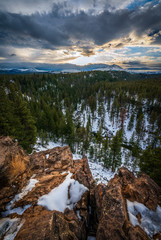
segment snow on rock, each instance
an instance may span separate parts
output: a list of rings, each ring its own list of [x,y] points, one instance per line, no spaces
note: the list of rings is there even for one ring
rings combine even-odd
[[[28,204],[28,205],[23,206],[25,207],[19,207],[7,210],[8,211],[2,212],[2,216],[5,217],[11,214],[16,213],[19,215],[22,215],[24,211],[28,209],[30,207],[31,207],[32,204]]]
[[[139,225],[150,237],[153,237],[153,235],[161,231],[161,207],[159,206],[157,207],[156,212],[150,210],[144,205],[135,201],[133,202],[127,200],[127,206],[130,222],[131,222],[133,226]],[[140,223],[137,217],[138,214],[142,215],[141,216]]]
[[[20,193],[15,195],[14,199],[7,205],[7,208],[11,208],[14,204],[14,203],[18,201],[28,194],[28,192],[29,192],[35,187],[36,183],[40,182],[36,179],[31,178],[28,182],[27,186],[24,187]]]
[[[2,239],[7,240],[14,240],[15,237],[20,229],[24,223],[26,221],[22,220],[21,222],[19,218],[14,218],[12,219],[8,218],[4,218],[0,220],[0,238],[3,237],[5,237]]]
[[[82,218],[80,215],[80,211],[78,210],[77,209],[76,213],[79,220],[80,222]]]
[[[15,202],[19,201],[20,200],[25,196],[35,187],[36,183],[40,182],[36,179],[31,178],[28,182],[27,186],[24,187],[20,193],[16,194],[14,198],[8,203],[6,207],[6,211],[1,214],[4,216],[8,216],[9,214],[16,213],[19,215],[22,215],[25,210],[31,206],[32,205],[27,205],[23,207],[13,208]]]
[[[102,183],[107,184],[110,179],[114,177],[115,173],[114,171],[114,173],[109,170],[108,170],[100,164],[93,162],[89,162],[89,166],[94,179],[97,181],[97,184]]]
[[[12,219],[8,218],[4,218],[0,220],[0,239],[7,231],[8,233],[8,231],[13,224],[19,220],[16,218]]]
[[[48,194],[41,196],[38,201],[38,205],[44,206],[45,207],[49,210],[58,210],[56,211],[64,212],[65,209],[68,208],[72,210],[77,202],[81,199],[82,195],[89,189],[82,184],[81,184],[77,181],[73,179],[71,179],[72,173],[68,172],[68,174],[65,179],[64,182],[57,187],[55,188]],[[68,188],[70,187],[69,193],[70,197],[70,199],[68,199]]]
[[[9,232],[5,235],[4,240],[14,240],[16,236],[23,224],[24,224],[25,220],[22,220],[20,224],[19,224],[14,232],[13,232],[9,230]]]
[[[87,240],[96,240],[96,237],[92,236],[88,236]]]

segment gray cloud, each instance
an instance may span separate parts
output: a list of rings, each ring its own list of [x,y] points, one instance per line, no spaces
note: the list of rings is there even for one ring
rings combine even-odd
[[[95,52],[93,51],[94,50],[89,47],[82,47],[81,50],[82,55],[84,56],[88,56],[88,57],[95,54]]]
[[[105,10],[99,14],[87,13],[84,11],[74,12],[67,7],[68,6],[67,2],[60,4],[54,4],[52,10],[47,13],[35,13],[30,15],[18,14],[19,13],[0,12],[0,45],[6,45],[19,46],[24,47],[28,46],[33,47],[54,49],[63,46],[71,46],[77,41],[81,46],[81,42],[87,41],[88,44],[90,41],[97,45],[101,45],[111,41],[112,40],[127,37],[133,31],[139,36],[143,35],[161,28],[161,4],[154,6],[150,5],[144,9],[135,11],[133,10],[123,9],[115,11],[111,11]],[[153,40],[160,43],[160,35]],[[92,1],[95,6],[97,2]],[[113,1],[107,1],[108,4]]]
[[[127,61],[122,63],[123,67],[129,69],[134,70],[132,69],[138,70],[136,69],[140,70],[144,69],[144,70],[148,69],[151,70],[149,69],[156,70],[160,70],[161,68],[161,63],[147,63],[139,61]]]
[[[155,44],[161,44],[161,30],[160,32],[161,29],[156,29],[156,30],[149,33],[149,36],[152,37],[154,38],[152,39],[154,39],[152,43]]]
[[[153,44],[157,44],[160,45],[161,43],[161,34],[158,34],[153,42]]]
[[[8,56],[12,57],[16,57],[16,54],[13,53]]]
[[[16,37],[19,42],[22,37],[23,41],[23,42],[28,43],[25,40],[26,37],[31,37],[29,38],[35,39],[41,42],[42,41],[46,41],[51,44],[56,46],[65,45],[69,45],[69,37],[63,30],[60,25],[61,25],[61,18],[56,17],[52,16],[52,14],[47,15],[47,14],[42,15],[38,14],[39,13],[29,16],[30,15],[25,15],[10,13],[2,13],[1,11],[0,16],[0,28],[2,32],[2,33],[1,37],[3,41],[3,34],[4,36],[5,40],[7,35],[12,36],[12,38],[8,41],[12,41],[12,40],[16,35]],[[31,39],[30,42],[32,41]]]
[[[27,0],[29,1],[23,0],[7,0],[3,1],[0,1],[0,8],[3,12],[5,11],[13,13],[32,14],[36,12],[42,13],[45,12],[50,12],[51,9],[53,4],[61,4],[65,1],[63,0],[33,0]],[[125,1],[119,0],[70,0],[66,0],[67,3],[66,8],[70,8],[74,12],[78,12],[82,10],[86,12],[88,12],[92,10],[94,12],[99,12],[104,10],[105,9],[115,10],[122,9],[126,7],[131,3],[135,1],[136,0],[123,0]]]

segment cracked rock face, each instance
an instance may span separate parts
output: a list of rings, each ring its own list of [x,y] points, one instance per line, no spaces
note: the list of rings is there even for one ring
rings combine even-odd
[[[159,186],[145,174],[141,175],[137,178],[129,171],[126,168],[122,167],[119,172],[120,173],[110,180],[107,187],[104,190],[104,194],[102,199],[98,197],[99,195],[99,186],[96,188],[95,193],[97,196],[96,206],[96,210],[98,213],[98,224],[97,235],[96,239],[100,240],[107,239],[115,240],[122,239],[129,239],[133,240],[144,239],[151,239],[140,226],[133,226],[129,219],[129,216],[127,210],[127,199],[133,202],[135,201],[143,204],[150,210],[156,211],[158,205],[161,206],[161,190]],[[137,214],[138,222],[141,221],[141,215]],[[100,199],[98,204],[98,198]],[[101,208],[101,213],[99,212]]]
[[[0,159],[1,173],[6,181],[1,183],[0,200],[0,207],[2,214],[0,221],[1,240],[12,233],[12,239],[19,240],[31,240],[35,239],[44,240],[74,240],[87,240],[87,235],[96,236],[96,240],[120,240],[118,239],[136,240],[151,239],[141,226],[142,216],[139,212],[135,217],[138,222],[135,226],[131,223],[127,209],[127,201],[143,204],[148,210],[156,211],[157,206],[161,206],[161,190],[159,186],[144,173],[137,178],[129,171],[126,168],[122,167],[119,172],[114,178],[110,180],[107,186],[103,184],[95,185],[86,156],[82,159],[74,161],[69,147],[58,147],[30,155],[28,155],[10,137],[0,137]],[[42,196],[47,195],[54,189],[58,189],[67,178],[69,179],[69,171],[71,178],[71,183],[76,186],[80,186],[77,182],[89,190],[83,192],[80,200],[72,205],[72,209],[66,208],[63,213],[55,210],[48,210],[48,208],[38,205],[38,201]],[[13,176],[10,175],[11,167],[11,163],[13,159],[24,161],[24,166],[23,171],[19,171]],[[67,202],[70,202],[70,197],[71,184],[67,185]],[[152,239],[161,239],[159,232],[154,235]],[[4,217],[2,213],[9,211],[8,215]],[[63,200],[58,198],[58,203]]]
[[[45,239],[86,239],[88,220],[88,215],[89,191],[94,182],[88,164],[87,157],[79,160],[73,161],[72,154],[69,147],[57,147],[53,149],[37,153],[27,156],[23,150],[10,138],[1,138],[0,143],[3,169],[8,169],[10,164],[8,156],[15,154],[20,157],[28,160],[26,167],[23,172],[14,177],[14,181],[9,179],[8,172],[4,171],[8,180],[5,186],[2,186],[0,196],[2,217],[4,213],[7,218],[2,218],[4,222],[9,220],[7,219],[24,219],[23,224],[14,238],[18,240],[23,239],[27,240],[34,239],[44,240]],[[59,187],[65,180],[70,171],[71,175],[71,181],[73,184],[77,181],[81,184],[83,184],[85,189],[88,188],[84,193],[79,201],[74,204],[73,211],[66,208],[64,212],[60,212],[53,210],[51,211],[44,207],[38,205],[38,199],[42,196],[50,193],[54,189]],[[70,187],[69,185],[67,195],[70,200]],[[2,239],[5,237],[7,233],[3,231]],[[26,211],[22,210],[27,206]],[[9,210],[9,216],[6,210]],[[10,212],[15,209],[14,213]],[[21,212],[22,215],[17,215]]]

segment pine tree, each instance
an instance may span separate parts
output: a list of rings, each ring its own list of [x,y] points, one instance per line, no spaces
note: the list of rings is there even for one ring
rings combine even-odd
[[[13,126],[11,126],[11,121],[13,113],[13,108],[12,103],[9,99],[6,93],[5,92],[4,88],[1,85],[0,90],[0,135],[8,135],[12,136],[12,132],[14,132]]]
[[[18,140],[20,145],[22,145],[24,149],[25,149],[29,152],[31,152],[33,146],[36,141],[36,131],[35,122],[29,110],[25,101],[24,102],[20,96],[17,96],[15,104],[16,104],[14,113],[14,117],[17,118],[18,122],[19,122],[16,131],[15,136]]]
[[[143,140],[145,133],[145,121],[144,116],[142,113],[138,118],[136,126],[136,132],[140,140]]]
[[[145,172],[146,173],[157,183],[161,186],[161,153],[161,147],[160,147],[153,149],[152,149],[150,145],[146,150],[145,150],[140,158],[140,164],[139,164],[141,171]]]
[[[114,136],[110,145],[111,150],[110,151],[110,165],[113,173],[116,169],[116,168],[120,166],[121,164],[121,146],[123,139],[123,132],[121,128],[119,131],[118,130],[115,136]]]
[[[0,107],[1,114],[0,119],[0,130],[2,135],[8,135],[18,140],[19,144],[23,146],[23,148],[29,152],[31,152],[33,146],[36,141],[36,129],[34,120],[31,114],[26,102],[24,101],[22,97],[22,93],[19,91],[14,83],[9,83],[9,85],[7,81],[6,85],[2,88],[0,88],[0,98],[1,102]],[[5,92],[5,87],[7,90],[7,95]]]
[[[134,125],[134,120],[135,116],[134,113],[132,113],[129,121],[127,129],[130,131],[133,129]]]

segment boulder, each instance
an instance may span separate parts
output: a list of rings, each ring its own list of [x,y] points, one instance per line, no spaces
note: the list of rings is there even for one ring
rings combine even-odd
[[[19,154],[28,158],[27,166],[28,166],[20,176],[16,176],[15,175],[14,184],[19,181],[21,182],[20,177],[24,183],[19,184],[22,188],[12,187],[12,185],[2,186],[2,190],[0,194],[2,202],[2,214],[6,214],[5,209],[7,204],[16,196],[23,196],[21,197],[16,197],[10,209],[18,209],[22,210],[25,206],[26,210],[20,214],[11,212],[8,218],[23,220],[23,224],[16,235],[15,239],[23,239],[27,240],[36,239],[42,240],[49,239],[65,239],[63,240],[72,239],[80,240],[82,239],[86,239],[87,231],[86,225],[88,225],[89,217],[88,209],[89,201],[89,191],[85,192],[78,203],[75,205],[73,210],[66,209],[65,212],[51,211],[44,207],[38,205],[38,201],[40,197],[49,193],[55,188],[57,188],[66,178],[69,172],[73,173],[72,177],[80,183],[85,185],[86,187],[90,188],[92,183],[94,182],[88,164],[87,158],[81,159],[77,161],[73,161],[72,154],[69,147],[57,147],[53,149],[27,155],[25,153],[12,139],[8,138],[3,144],[2,156],[5,152]],[[28,190],[29,179],[36,181],[36,184],[24,194],[27,188]],[[9,167],[9,162],[3,155],[3,166]],[[26,176],[26,181],[23,180],[21,176]],[[70,198],[69,193],[69,187],[68,190],[68,198]]]
[[[0,195],[0,201],[2,216],[0,220],[1,240],[8,238],[10,233],[15,236],[15,240],[19,240],[23,239],[28,240],[36,239],[41,240],[86,240],[88,235],[95,236],[97,240],[122,240],[146,240],[150,239],[146,232],[142,229],[140,225],[133,226],[129,217],[127,199],[130,203],[136,202],[142,204],[150,210],[156,211],[158,205],[161,206],[161,188],[148,176],[142,173],[136,178],[133,173],[122,167],[116,175],[109,182],[107,186],[103,184],[95,185],[86,157],[73,161],[71,152],[69,147],[58,147],[44,151],[27,155],[23,149],[19,147],[17,142],[8,137],[0,137],[0,162],[2,181]],[[47,206],[43,207],[38,205],[38,201],[42,196],[50,193],[54,189],[56,189],[67,180],[69,181],[67,192],[67,202],[65,207],[69,206],[62,212],[47,209]],[[71,205],[70,191],[72,183],[76,183],[74,179],[85,186],[85,191],[78,202]],[[153,239],[161,239],[161,234],[156,232]],[[17,171],[13,168],[19,167],[19,163],[23,164],[23,168]],[[140,223],[142,216],[138,213],[136,217],[138,222]],[[13,210],[8,213],[6,210]]]
[[[97,218],[99,223],[98,226],[96,238],[98,240],[108,239],[115,240],[123,239],[134,240],[143,240],[150,239],[148,235],[144,232],[142,228],[138,225],[134,227],[130,221],[129,218],[126,201],[127,199],[132,202],[136,201],[145,205],[150,210],[156,211],[157,205],[161,205],[160,203],[161,191],[160,187],[151,179],[147,175],[143,174],[136,178],[133,173],[126,169],[127,168],[122,167],[119,172],[114,178],[109,181],[108,185],[105,189],[100,196],[100,186],[97,186],[95,193],[97,197],[96,206]],[[103,200],[101,196],[103,192],[103,198]],[[142,216],[138,216],[138,222],[140,217]]]
[[[9,202],[11,198],[13,198],[16,193],[20,191],[25,186],[27,182],[30,178],[32,174],[29,167],[30,162],[30,158],[25,152],[18,144],[17,142],[13,140],[9,137],[0,137],[0,211],[2,211],[5,209],[5,205]]]

